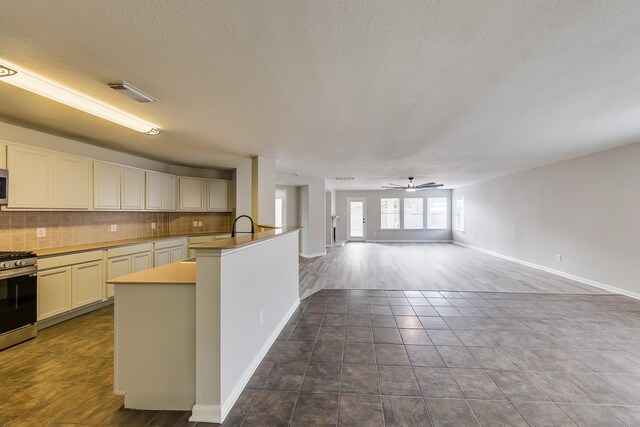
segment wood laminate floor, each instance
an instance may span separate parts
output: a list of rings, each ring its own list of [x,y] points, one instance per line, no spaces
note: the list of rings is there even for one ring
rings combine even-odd
[[[326,256],[300,260],[300,295],[304,298],[321,289],[374,289],[397,290],[434,290],[541,293],[594,294],[609,292],[582,283],[450,243],[366,243],[350,242],[341,247],[332,247]]]

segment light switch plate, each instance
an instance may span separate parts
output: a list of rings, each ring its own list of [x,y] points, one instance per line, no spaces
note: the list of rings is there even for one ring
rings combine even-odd
[[[150,228],[152,229],[156,229],[156,222],[151,222]]]
[[[193,227],[197,227],[197,223],[198,225],[197,221],[193,221]]]
[[[198,221],[198,227],[202,227],[203,223],[202,221]]]
[[[111,224],[110,228],[111,232],[116,232],[117,230],[117,225],[115,224]]]
[[[37,228],[36,230],[36,234],[38,238],[46,237],[46,228],[42,227],[44,228]]]

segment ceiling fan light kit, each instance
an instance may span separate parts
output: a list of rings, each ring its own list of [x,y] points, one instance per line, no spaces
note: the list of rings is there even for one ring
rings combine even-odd
[[[407,192],[414,192],[420,190],[437,188],[443,186],[443,184],[437,184],[434,182],[432,182],[416,185],[413,183],[414,177],[408,177],[409,183],[405,186],[397,184],[389,183],[389,186],[382,186],[383,189],[388,190],[403,190]]]
[[[158,135],[161,131],[158,127],[154,125],[113,108],[89,97],[30,73],[16,68],[0,64],[0,81],[28,91],[106,120],[145,134],[152,135]]]

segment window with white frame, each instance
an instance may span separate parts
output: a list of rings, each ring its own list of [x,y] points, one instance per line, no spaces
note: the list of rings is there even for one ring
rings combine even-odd
[[[464,196],[457,196],[454,201],[454,226],[456,231],[465,231],[464,216]]]
[[[282,227],[286,225],[286,190],[278,189],[276,190],[275,207],[275,227]]]
[[[381,229],[400,229],[400,198],[381,198]]]
[[[424,225],[423,223],[424,219],[423,210],[423,198],[404,198],[404,229],[423,229]]]
[[[431,198],[430,196],[427,200],[427,229],[447,229],[447,224],[448,222],[447,217],[448,213],[447,204],[447,197],[437,197]]]

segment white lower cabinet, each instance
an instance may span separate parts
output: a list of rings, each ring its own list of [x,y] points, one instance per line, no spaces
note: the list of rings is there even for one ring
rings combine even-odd
[[[131,268],[133,273],[138,272],[149,269],[153,267],[153,261],[151,251],[132,255],[132,264]]]
[[[147,269],[152,267],[151,262],[151,257],[152,243],[145,243],[136,245],[113,248],[107,250],[107,280],[116,278]],[[105,298],[109,298],[113,297],[114,291],[114,286],[108,283],[105,289]]]
[[[164,249],[155,250],[154,253],[154,266],[156,267],[167,264],[171,263],[171,252],[169,248]]]
[[[71,300],[71,267],[67,267],[57,268],[39,272],[38,277],[38,320],[43,320],[48,318],[71,310],[72,301]]]
[[[155,242],[154,247],[154,265],[155,267],[175,262],[180,261],[186,258],[186,248],[187,238],[179,238],[177,239],[172,239]]]
[[[77,308],[92,303],[97,302],[102,300],[103,294],[102,284],[103,278],[103,261],[101,259],[96,261],[75,265],[71,267],[71,284],[72,308]]]
[[[38,320],[43,320],[89,304],[101,301],[104,280],[103,269],[103,250],[92,251],[48,257],[38,259]]]

